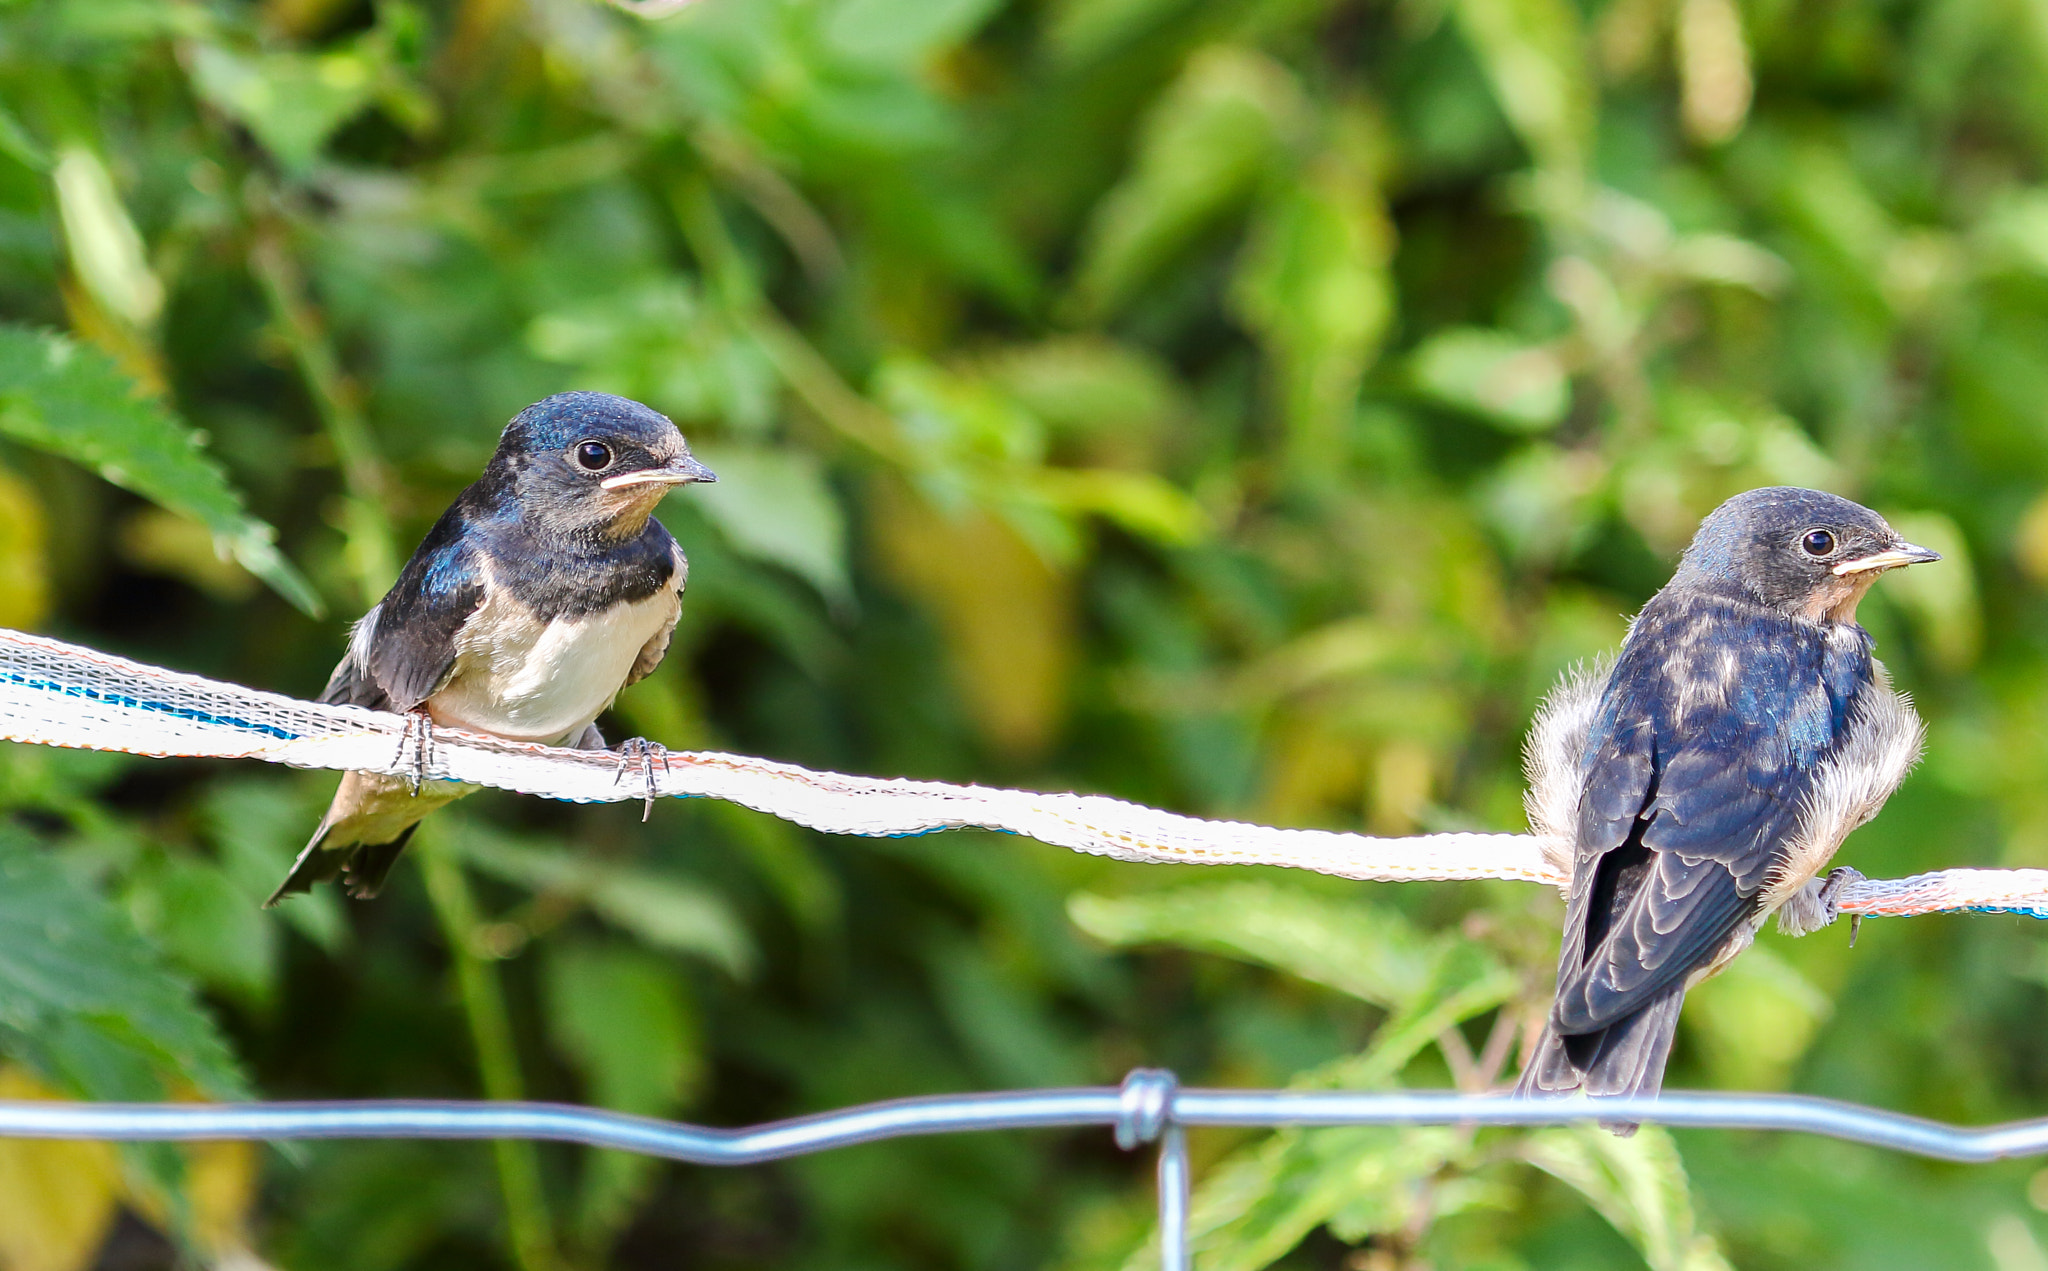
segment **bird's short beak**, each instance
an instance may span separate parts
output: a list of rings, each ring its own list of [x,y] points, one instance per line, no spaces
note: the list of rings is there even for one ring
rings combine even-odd
[[[1870,555],[1840,562],[1831,571],[1838,576],[1871,571],[1880,571],[1896,567],[1940,561],[1940,554],[1928,549],[1904,543]]]
[[[714,483],[717,479],[715,473],[686,453],[660,467],[627,472],[607,478],[600,483],[603,489],[612,490],[646,484],[672,486],[690,483]]]

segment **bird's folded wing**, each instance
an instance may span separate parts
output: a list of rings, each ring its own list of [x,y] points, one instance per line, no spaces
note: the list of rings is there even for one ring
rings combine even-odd
[[[360,706],[378,710],[392,710],[388,696],[371,676],[361,657],[374,642],[380,607],[374,606],[352,626],[348,650],[335,668],[327,684],[317,700],[323,703]]]
[[[398,581],[377,608],[375,624],[351,642],[349,656],[388,698],[391,710],[406,711],[419,706],[443,684],[453,669],[456,656],[456,635],[484,600],[483,569],[450,522],[457,512],[452,508],[408,563]]]
[[[1725,864],[1711,859],[1690,860],[1675,853],[1656,853],[1650,872],[1584,965],[1559,981],[1551,1022],[1561,1033],[1574,1034],[1600,1030],[1638,1011],[1710,955],[1742,921],[1748,902]]]
[[[1835,744],[1832,736],[1814,736],[1804,744],[1787,739],[1795,686],[1812,680],[1760,658],[1750,692],[1729,694],[1729,708],[1694,712],[1676,724],[1652,708],[1633,713],[1643,722],[1631,730],[1617,730],[1593,760],[1581,806],[1580,841],[1552,1023],[1564,1033],[1592,1032],[1629,1016],[1708,959],[1744,920],[1787,836],[1794,830],[1816,763]]]

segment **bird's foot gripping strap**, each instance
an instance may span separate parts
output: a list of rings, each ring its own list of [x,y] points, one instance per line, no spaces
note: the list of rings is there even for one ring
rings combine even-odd
[[[423,708],[404,713],[405,726],[399,738],[398,749],[392,763],[393,768],[404,772],[412,795],[417,798],[427,778],[433,761],[434,746],[433,721]]]
[[[1868,881],[1864,875],[1851,867],[1841,866],[1830,870],[1824,877],[1810,880],[1777,909],[1778,927],[1782,933],[1796,937],[1808,935],[1836,922],[1843,915],[1845,902],[1849,900],[1858,886]],[[1863,913],[1851,911],[1850,943],[1852,947],[1859,932]]]
[[[1843,891],[1849,884],[1867,882],[1866,876],[1852,867],[1842,866],[1830,870],[1819,890],[1819,898],[1826,915],[1826,922],[1832,923],[1840,917]],[[1849,945],[1853,949],[1860,930],[1862,914],[1851,914],[1850,924]]]
[[[613,750],[619,760],[613,783],[619,784],[636,763],[644,783],[643,824],[651,818],[651,812],[660,791],[656,776],[656,766],[665,776],[671,772],[669,752],[666,747],[643,738],[635,737],[622,742]]]

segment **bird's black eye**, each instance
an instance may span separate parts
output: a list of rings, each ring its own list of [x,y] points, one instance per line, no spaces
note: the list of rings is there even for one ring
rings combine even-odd
[[[1801,546],[1806,553],[1815,557],[1825,557],[1835,550],[1837,543],[1834,534],[1824,529],[1815,529],[1808,532],[1801,541]]]
[[[610,448],[601,442],[585,441],[577,445],[575,449],[576,460],[580,466],[589,471],[600,471],[612,462],[612,453]]]

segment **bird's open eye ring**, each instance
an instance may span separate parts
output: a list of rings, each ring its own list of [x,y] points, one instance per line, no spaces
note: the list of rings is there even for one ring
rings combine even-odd
[[[1826,529],[1814,529],[1806,533],[1801,540],[1802,549],[1809,555],[1815,557],[1824,557],[1835,551],[1837,544],[1835,535]]]
[[[609,447],[598,441],[585,441],[578,444],[574,450],[575,461],[586,470],[594,472],[602,470],[612,462],[612,453]]]

